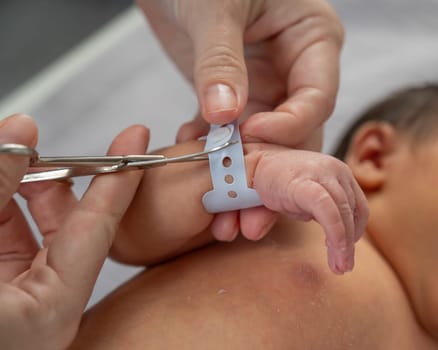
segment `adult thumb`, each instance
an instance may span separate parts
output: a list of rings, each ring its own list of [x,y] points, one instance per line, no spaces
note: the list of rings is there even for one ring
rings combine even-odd
[[[14,154],[0,153],[0,209],[2,209],[11,198],[13,194],[17,189],[23,176],[24,176],[29,164],[29,157]],[[16,114],[0,121],[0,144],[6,144],[10,143],[21,144],[26,146],[33,147],[36,145],[38,135],[36,125],[30,117],[22,114]]]
[[[248,93],[248,77],[244,58],[243,39],[243,33],[246,21],[245,9],[238,6],[227,6],[228,2],[206,2],[202,2],[204,9],[198,9],[197,19],[189,25],[188,31],[193,43],[194,55],[194,83],[201,109],[202,115],[207,122],[217,124],[227,123],[237,118],[242,112],[246,104]]]

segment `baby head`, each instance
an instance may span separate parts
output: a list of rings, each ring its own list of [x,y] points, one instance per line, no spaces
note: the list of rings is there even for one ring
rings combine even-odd
[[[333,155],[344,160],[350,167],[359,184],[365,193],[369,202],[370,216],[366,233],[400,278],[402,284],[408,294],[420,322],[432,334],[438,338],[438,278],[435,270],[438,265],[438,235],[436,231],[438,224],[438,85],[433,85],[404,89],[392,95],[368,109],[348,130]]]
[[[390,125],[399,132],[409,137],[411,141],[422,141],[428,138],[438,127],[438,85],[425,85],[420,87],[414,87],[401,90],[393,94],[367,109],[350,127],[344,134],[342,139],[335,149],[333,155],[338,158],[344,160],[353,137],[358,129],[368,122],[377,122],[386,123]]]

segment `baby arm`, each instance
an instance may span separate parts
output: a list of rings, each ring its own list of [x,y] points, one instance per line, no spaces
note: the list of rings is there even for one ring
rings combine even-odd
[[[248,185],[257,190],[265,206],[271,210],[296,219],[318,221],[324,229],[327,239],[329,267],[337,274],[353,269],[354,244],[364,231],[368,214],[366,199],[346,165],[330,156],[319,153],[289,149],[284,147],[264,144],[246,144],[244,150]],[[208,162],[193,162],[189,163],[174,164],[146,170],[138,191],[122,222],[112,250],[112,256],[117,260],[133,264],[154,264],[204,245],[214,240],[209,229],[214,217],[205,211],[201,199],[204,194],[212,188]],[[204,143],[199,141],[193,141],[188,143],[176,145],[158,152],[167,156],[172,156],[196,152],[202,150]]]

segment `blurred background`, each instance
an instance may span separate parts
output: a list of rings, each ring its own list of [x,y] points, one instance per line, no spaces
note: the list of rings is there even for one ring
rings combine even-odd
[[[0,0],[0,41],[1,45],[0,64],[0,99],[19,86],[73,47],[85,39],[131,5],[132,1],[124,0],[40,0],[33,1],[18,0]]]
[[[130,1],[116,0],[0,0],[0,118],[15,112],[26,112],[36,119],[40,129],[39,153],[46,155],[81,155],[104,154],[111,140],[122,128],[135,123],[142,123],[151,128],[152,136],[150,149],[172,144],[179,125],[193,116],[197,108],[196,99],[191,89],[162,51],[141,14]],[[326,127],[325,151],[329,151],[344,128],[366,106],[396,89],[412,84],[420,84],[438,81],[438,0],[371,0],[365,1],[331,0],[346,28],[346,39],[342,57],[342,76],[337,106]],[[140,269],[120,265],[107,260],[89,304],[93,304],[115,287],[136,273]],[[87,186],[89,178],[76,180],[75,191],[80,195]]]

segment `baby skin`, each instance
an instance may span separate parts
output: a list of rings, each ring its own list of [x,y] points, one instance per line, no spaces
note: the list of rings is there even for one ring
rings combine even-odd
[[[354,244],[363,233],[368,215],[366,200],[363,193],[345,164],[329,156],[314,152],[291,150],[278,146],[262,144],[245,144],[247,179],[249,185],[257,190],[265,206],[257,208],[242,210],[238,216],[236,212],[222,215],[219,225],[215,216],[207,213],[202,204],[201,198],[212,186],[207,162],[178,165],[174,164],[145,172],[142,183],[134,200],[124,219],[113,247],[113,256],[118,260],[128,263],[150,265],[214,241],[211,231],[220,229],[232,233],[221,240],[233,240],[240,231],[244,237],[252,240],[258,240],[265,236],[276,220],[278,212],[284,214],[291,218],[306,220],[314,219],[320,223],[325,230],[329,265],[333,272],[340,274],[352,270],[354,263]],[[202,150],[204,142],[189,142],[158,152],[168,156],[172,156],[196,152]],[[221,231],[214,236],[221,236]]]
[[[114,259],[127,263],[149,265],[148,269],[126,283],[85,314],[77,337],[71,349],[283,349],[433,349],[434,343],[418,323],[408,298],[397,275],[368,237],[357,241],[365,230],[368,214],[365,196],[345,163],[326,155],[262,144],[244,145],[248,184],[257,190],[265,207],[247,209],[231,215],[232,219],[224,219],[219,224],[225,231],[238,233],[226,237],[234,243],[217,242],[212,231],[218,230],[215,216],[206,212],[201,203],[202,195],[212,188],[208,164],[203,162],[170,165],[145,171],[140,187],[122,222],[112,250]],[[203,143],[194,141],[159,151],[169,156],[191,153],[202,149]],[[352,269],[355,250],[356,266],[352,273],[337,276]],[[326,246],[328,255],[328,267],[326,261]]]

